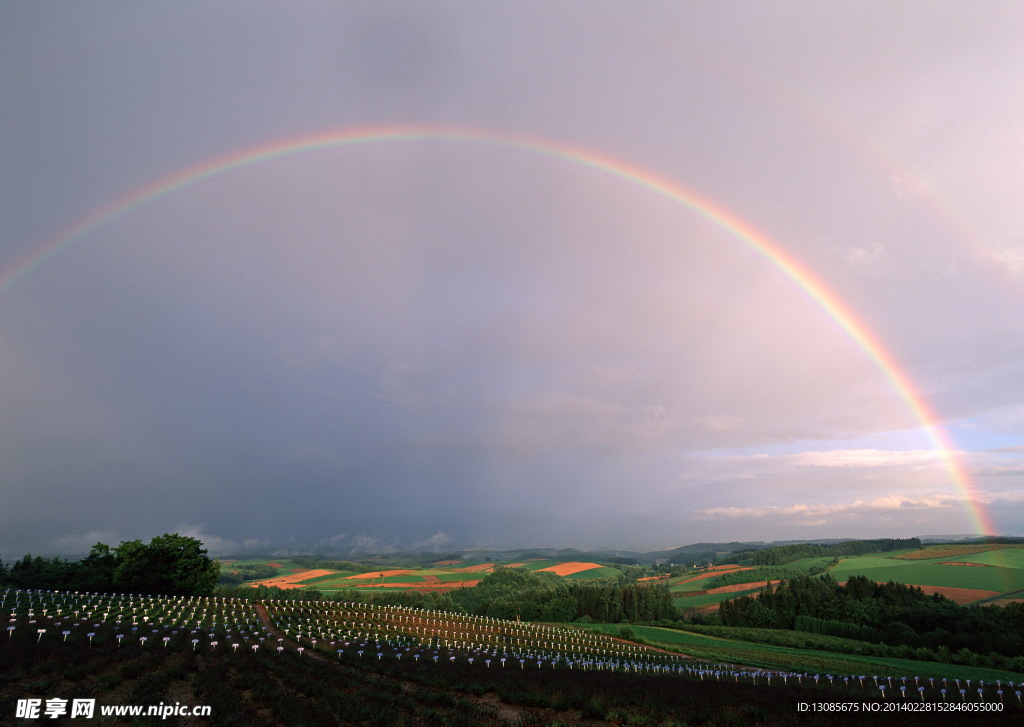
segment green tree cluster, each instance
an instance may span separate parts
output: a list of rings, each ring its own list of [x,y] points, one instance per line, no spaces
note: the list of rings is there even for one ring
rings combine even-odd
[[[269,565],[264,564],[238,565],[232,564],[232,570],[221,569],[219,581],[220,585],[238,585],[250,580],[259,580],[271,578],[278,574],[278,570]]]
[[[712,579],[708,579],[704,587],[708,590],[725,586],[746,583],[762,583],[772,581],[787,580],[814,575],[825,572],[826,568],[822,567],[792,568],[786,568],[775,566],[762,566],[750,570],[742,569],[731,572],[726,572]]]
[[[992,652],[1009,657],[1024,655],[1024,604],[1012,603],[1005,606],[961,606],[937,594],[927,595],[920,588],[893,582],[878,584],[863,576],[851,576],[844,585],[839,585],[829,573],[822,576],[797,578],[753,596],[746,596],[722,602],[719,609],[720,622],[727,626],[787,629],[800,629],[810,632],[902,646],[956,652],[963,649],[984,654]]]
[[[304,556],[300,556],[289,559],[295,564],[313,570],[319,569],[345,571],[351,571],[355,573],[364,573],[383,569],[380,564],[372,566],[348,560],[322,560]]]
[[[220,564],[209,557],[200,540],[175,533],[157,536],[147,544],[139,540],[122,541],[116,548],[97,542],[84,559],[73,561],[57,557],[45,558],[28,554],[8,567],[0,567],[0,582],[18,588],[127,593],[154,595],[185,595],[208,596],[213,594],[219,578]]]
[[[497,618],[563,622],[578,620],[643,623],[675,619],[679,615],[665,584],[622,584],[570,581],[548,572],[538,572],[515,568],[497,568],[475,587],[454,592],[453,599],[465,612]]]
[[[743,563],[756,566],[760,565],[769,566],[785,565],[799,559],[811,557],[848,556],[907,549],[918,549],[923,546],[919,538],[897,539],[888,538],[869,540],[855,540],[824,544],[802,543],[770,547],[761,550],[736,552],[716,560],[718,564]]]

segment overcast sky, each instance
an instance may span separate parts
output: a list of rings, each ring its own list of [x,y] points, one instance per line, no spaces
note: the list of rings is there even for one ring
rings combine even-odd
[[[587,2],[2,3],[0,25],[0,555],[82,553],[91,546],[174,531],[201,537],[212,552],[528,546],[644,548],[705,541],[880,537],[979,532],[1024,535],[1024,6],[1017,2]],[[879,344],[908,385],[903,389],[809,289],[732,229],[619,172],[627,168],[688,190],[804,268]],[[393,126],[466,131],[451,136],[419,135],[298,151],[194,180],[186,171],[291,140]],[[930,433],[908,400],[909,391],[938,417]],[[586,154],[615,162],[602,168],[581,161]]]

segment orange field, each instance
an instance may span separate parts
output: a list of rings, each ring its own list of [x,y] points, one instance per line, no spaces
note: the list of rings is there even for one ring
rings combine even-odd
[[[721,570],[715,570],[713,569],[708,572],[677,582],[680,583],[687,583],[699,580],[716,577],[723,574]],[[753,569],[751,567],[731,566],[726,566],[732,572],[736,572]],[[717,565],[715,568],[719,568]]]
[[[343,577],[342,579],[370,579],[403,575],[415,572],[409,569],[403,570],[395,570],[375,571]],[[332,571],[325,571],[324,574],[330,573]]]
[[[906,585],[921,589],[925,594],[939,594],[960,605],[966,605],[981,600],[1000,595],[997,591],[936,586],[906,583]],[[882,581],[874,581],[879,585],[885,585]],[[844,586],[847,581],[843,581],[838,584]]]
[[[918,560],[945,557],[949,558],[966,555],[972,555],[984,552],[1011,547],[1005,544],[967,544],[952,543],[942,545],[932,546],[893,557],[902,560]]]
[[[766,584],[764,581],[753,582],[729,585],[704,591],[704,595],[708,595],[724,593],[730,593],[749,590],[756,588],[764,588]],[[772,582],[773,587],[782,582],[778,580]]]
[[[999,595],[999,592],[993,591],[947,587],[916,585],[914,586],[929,594],[937,593],[961,605],[969,604],[984,599]]]
[[[478,580],[469,580],[467,581],[443,582],[439,581],[433,582],[399,583],[373,583],[360,585],[359,588],[383,588],[412,589],[423,592],[433,592],[442,593],[463,588],[476,586],[480,581]]]
[[[286,576],[277,577],[270,579],[259,581],[255,581],[248,584],[251,587],[257,587],[261,585],[270,586],[274,586],[284,589],[302,587],[297,583],[308,579],[326,575],[330,575],[334,571],[326,570],[302,570]]]
[[[538,572],[551,572],[561,576],[565,576],[588,570],[603,567],[597,564],[582,562],[568,562],[545,568],[539,569]]]

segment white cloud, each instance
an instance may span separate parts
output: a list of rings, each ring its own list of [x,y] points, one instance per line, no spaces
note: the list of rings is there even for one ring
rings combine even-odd
[[[946,461],[946,454],[938,450],[890,450],[868,449],[843,449],[824,451],[810,451],[784,456],[792,465],[804,467],[885,467],[916,468],[925,466],[944,465]]]
[[[210,556],[227,555],[245,552],[258,552],[269,549],[270,545],[269,541],[256,538],[248,538],[240,542],[205,532],[202,524],[193,525],[183,524],[173,531],[183,536],[194,538],[202,542]]]
[[[118,541],[113,530],[96,530],[81,534],[68,534],[48,542],[48,551],[70,556],[87,553],[98,541],[114,547]]]
[[[434,535],[422,541],[413,544],[409,547],[416,550],[425,550],[435,552],[439,552],[449,547],[453,541],[452,535],[442,531],[437,531]]]
[[[769,518],[784,518],[803,525],[820,525],[848,517],[865,517],[874,514],[891,514],[905,512],[908,508],[933,509],[945,509],[957,508],[962,505],[946,495],[934,494],[928,496],[895,494],[870,500],[856,500],[852,502],[826,504],[822,503],[813,504],[799,503],[782,506],[770,505],[746,507],[715,507],[697,511],[702,519],[723,520]]]
[[[364,534],[339,533],[321,540],[314,549],[318,552],[381,553],[388,553],[400,550],[401,546],[397,540],[390,540]]]

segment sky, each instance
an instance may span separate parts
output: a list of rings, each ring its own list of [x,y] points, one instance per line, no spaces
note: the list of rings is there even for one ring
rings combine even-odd
[[[376,2],[2,3],[0,20],[0,556],[85,553],[91,545],[177,532],[202,539],[212,554],[523,547],[654,549],[699,542],[1024,533],[1024,66],[1024,5],[1010,1],[697,2]]]

